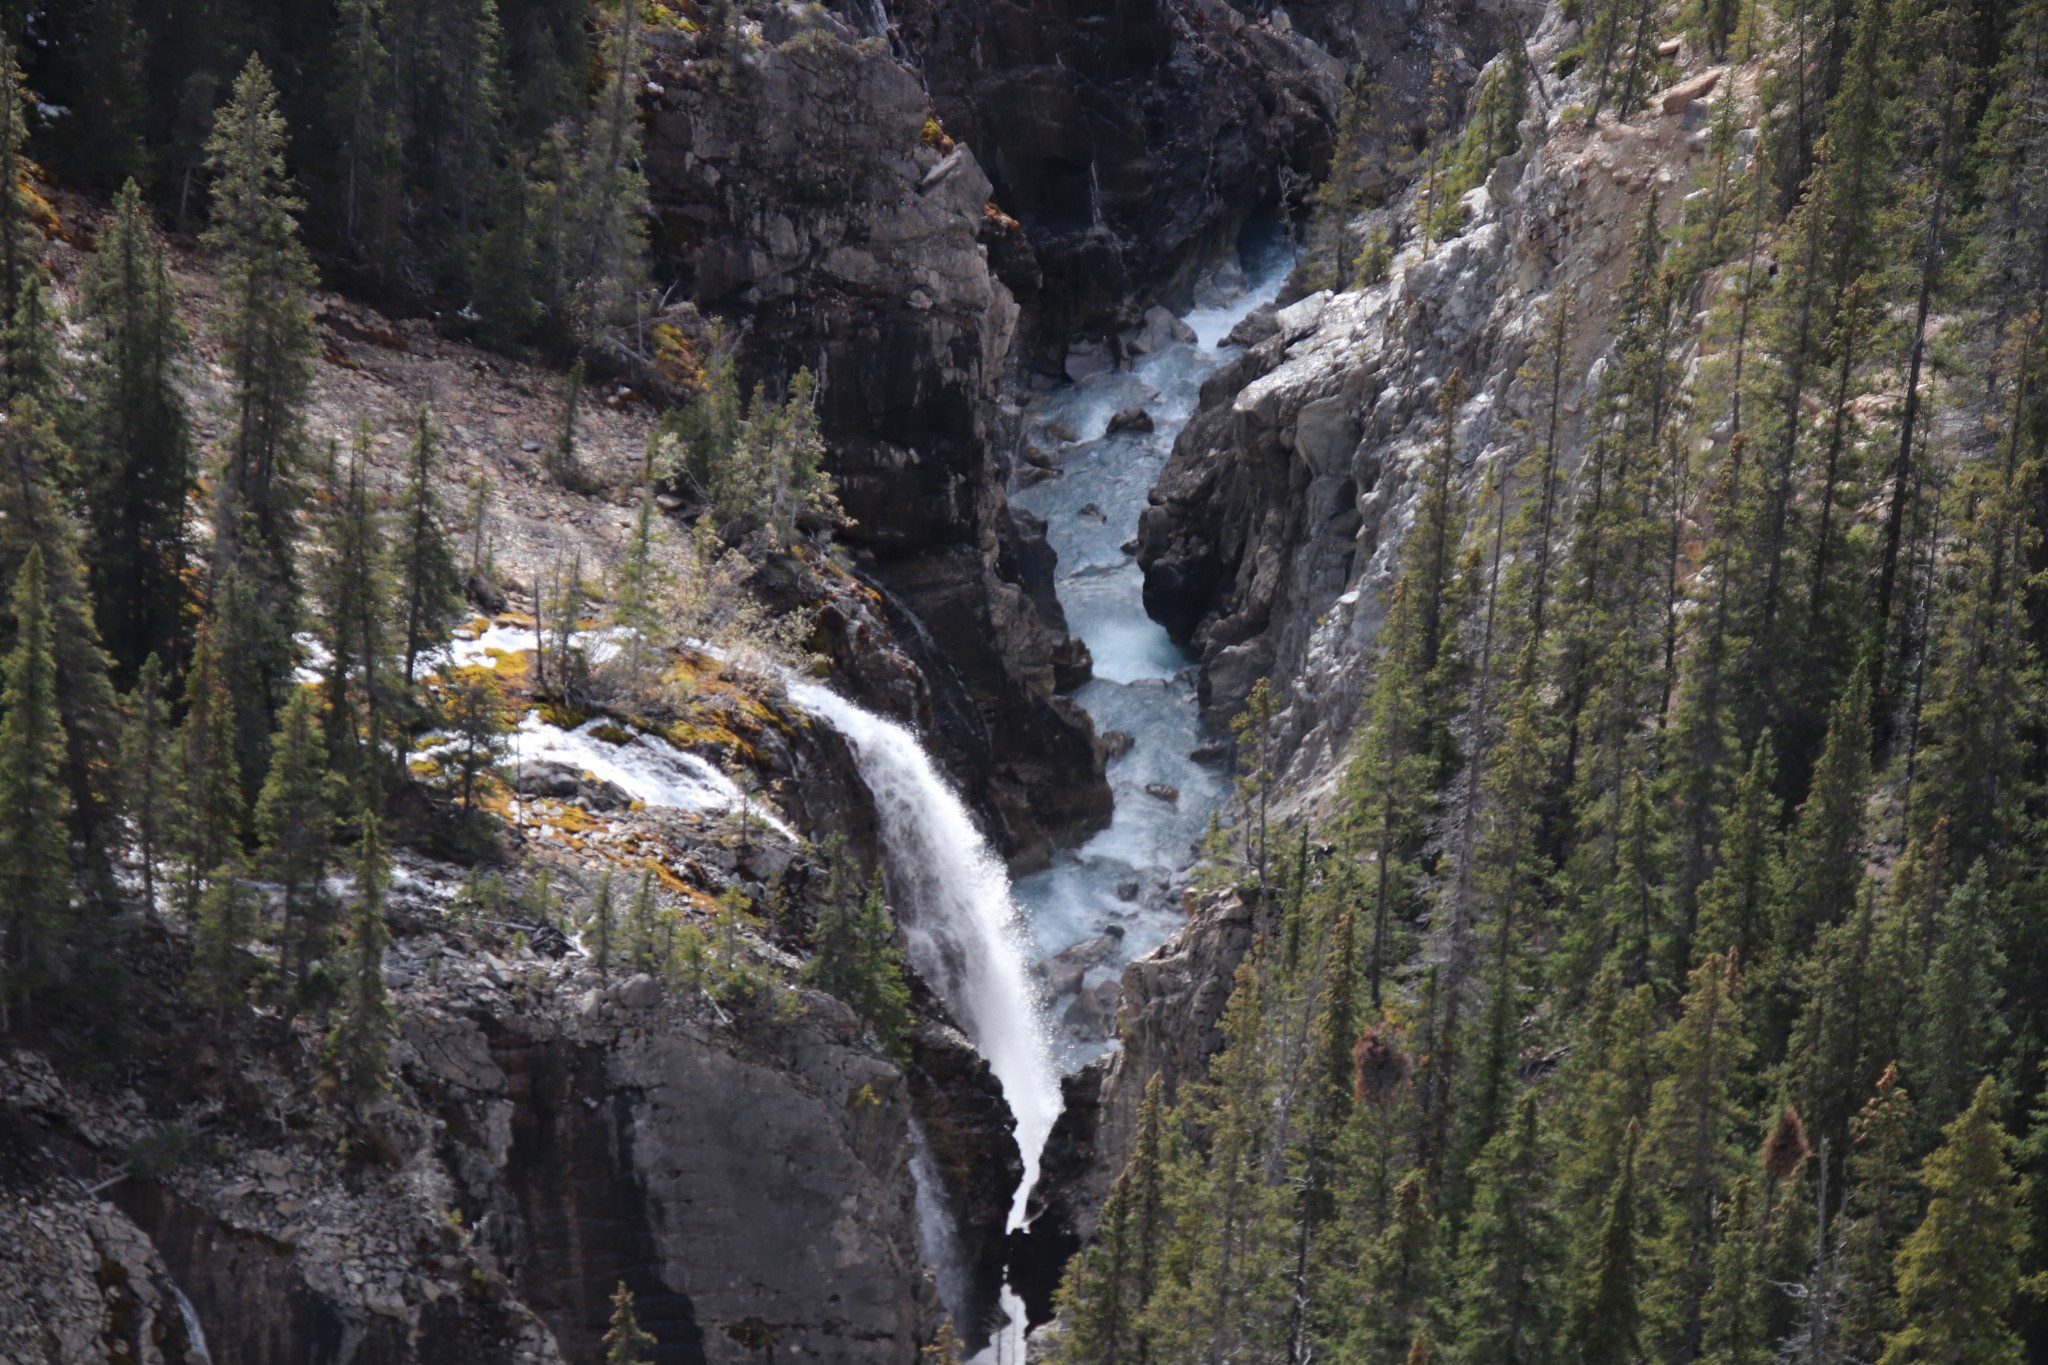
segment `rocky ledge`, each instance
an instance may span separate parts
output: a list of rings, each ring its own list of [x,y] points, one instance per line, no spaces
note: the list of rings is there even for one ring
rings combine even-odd
[[[1586,382],[1612,317],[1629,232],[1653,192],[1668,225],[1683,216],[1683,190],[1701,163],[1712,99],[1652,100],[1647,109],[1589,130],[1568,107],[1585,92],[1554,79],[1520,128],[1522,146],[1461,202],[1462,227],[1425,254],[1412,245],[1395,258],[1388,279],[1363,290],[1312,293],[1251,322],[1236,339],[1256,343],[1209,380],[1141,519],[1138,551],[1149,612],[1201,657],[1203,705],[1211,725],[1226,725],[1260,677],[1288,680],[1274,737],[1291,760],[1288,786],[1313,798],[1334,774],[1352,734],[1420,466],[1438,427],[1435,394],[1453,370],[1460,370],[1472,394],[1459,411],[1456,438],[1467,494],[1475,494],[1485,471],[1525,449],[1517,424],[1535,413],[1539,386],[1521,374],[1555,290],[1570,290],[1574,307],[1560,446],[1565,469],[1577,467]],[[1531,45],[1533,65],[1543,69],[1577,31],[1553,6]],[[1711,98],[1750,100],[1748,76],[1715,87]],[[1412,202],[1401,198],[1384,214],[1412,216]]]
[[[1138,1111],[1148,1081],[1158,1075],[1170,1100],[1182,1084],[1206,1076],[1209,1060],[1223,1047],[1220,1023],[1238,967],[1254,941],[1253,910],[1233,892],[1189,892],[1186,897],[1187,923],[1164,944],[1124,967],[1115,1027],[1122,1046],[1062,1079],[1063,1111],[1046,1145],[1039,1179],[1028,1200],[1029,1228],[1011,1235],[1010,1279],[1036,1324],[1052,1317],[1052,1300],[1068,1260],[1093,1235],[1100,1208],[1135,1143]]]

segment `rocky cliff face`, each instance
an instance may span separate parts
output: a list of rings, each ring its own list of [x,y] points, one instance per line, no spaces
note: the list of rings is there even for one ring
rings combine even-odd
[[[1276,734],[1289,758],[1288,801],[1313,806],[1338,773],[1355,725],[1394,562],[1411,517],[1417,470],[1437,429],[1435,393],[1459,369],[1473,390],[1457,416],[1456,435],[1468,491],[1528,447],[1518,423],[1536,415],[1536,383],[1519,375],[1555,289],[1574,297],[1561,439],[1567,468],[1574,468],[1632,228],[1653,192],[1668,226],[1679,221],[1702,155],[1712,99],[1752,100],[1750,73],[1713,77],[1681,51],[1684,81],[1627,120],[1589,130],[1565,110],[1584,93],[1557,78],[1534,95],[1520,150],[1465,200],[1462,230],[1424,255],[1411,247],[1373,288],[1303,296],[1247,324],[1249,349],[1210,379],[1142,518],[1138,546],[1149,612],[1201,656],[1203,707],[1212,726],[1224,726],[1260,677],[1286,680]],[[1067,1111],[1055,1132],[1011,1271],[1035,1312],[1045,1313],[1063,1261],[1090,1238],[1102,1200],[1130,1154],[1138,1104],[1150,1076],[1163,1076],[1169,1092],[1206,1070],[1232,977],[1254,934],[1248,910],[1231,898],[1193,901],[1188,925],[1162,948],[1126,969],[1119,1026],[1124,1048],[1066,1080]],[[1553,6],[1531,45],[1539,69],[1576,33]],[[1413,213],[1406,199],[1383,213]]]
[[[831,998],[808,993],[791,1009],[742,1021],[644,976],[604,983],[578,958],[555,963],[526,949],[479,953],[458,934],[426,930],[401,937],[390,973],[403,1025],[393,1094],[352,1125],[340,1123],[299,1076],[303,1040],[257,1018],[238,1029],[273,1032],[270,1049],[237,1035],[188,1056],[154,1056],[133,1087],[62,1082],[34,1052],[0,1058],[0,1354],[15,1359],[198,1361],[202,1334],[212,1359],[251,1362],[594,1360],[618,1283],[628,1284],[665,1361],[757,1361],[765,1349],[843,1361],[908,1362],[934,1331],[940,1305],[922,1266],[910,1172],[912,1099],[906,1072],[862,1041],[858,1020]]]
[[[975,148],[1003,207],[1022,221],[1036,270],[1004,276],[1028,307],[1029,363],[1059,373],[1065,343],[1076,334],[1099,339],[1136,321],[1136,306],[1155,300],[1186,308],[1200,274],[1231,253],[1248,218],[1283,207],[1298,208],[1327,163],[1337,102],[1352,63],[1361,61],[1418,119],[1432,51],[1441,41],[1484,40],[1486,19],[1465,6],[1429,10],[1398,0],[1280,6],[1208,0],[1056,0],[1040,3],[909,0],[895,13],[899,34],[921,67],[946,131]]]
[[[1109,798],[1089,719],[1062,695],[1089,675],[1086,649],[1069,637],[1050,587],[1043,534],[1006,505],[1014,422],[999,390],[1006,373],[1063,374],[1070,346],[1112,360],[1147,302],[1191,303],[1197,279],[1231,253],[1249,217],[1301,204],[1326,161],[1348,60],[1363,60],[1409,124],[1419,127],[1432,57],[1445,53],[1466,76],[1465,51],[1486,48],[1491,21],[1470,8],[1424,11],[1401,0],[1257,10],[1214,0],[1066,0],[1049,7],[914,0],[886,9],[849,2],[833,7],[753,6],[732,43],[674,33],[657,52],[648,102],[647,174],[656,215],[658,263],[676,295],[735,326],[745,375],[776,384],[804,364],[822,376],[820,411],[863,569],[885,593],[891,627],[928,680],[912,712],[962,786],[991,817],[1014,865],[1030,869],[1107,821]]]
[[[1238,967],[1254,938],[1253,910],[1234,893],[1187,893],[1188,923],[1157,949],[1125,966],[1115,1027],[1122,1046],[1063,1079],[1063,1112],[1046,1146],[1040,1177],[1029,1198],[1029,1229],[1013,1235],[1010,1277],[1036,1323],[1047,1319],[1067,1260],[1093,1235],[1100,1208],[1136,1141],[1138,1109],[1150,1078],[1160,1076],[1169,1102],[1183,1083],[1206,1076],[1209,1059],[1222,1049],[1221,1019]]]
[[[1584,93],[1552,76],[1522,126],[1522,150],[1498,163],[1485,185],[1465,197],[1465,227],[1427,253],[1403,251],[1384,282],[1367,289],[1299,298],[1263,324],[1267,334],[1205,387],[1201,409],[1182,434],[1141,522],[1139,545],[1149,610],[1201,656],[1204,706],[1212,724],[1226,723],[1262,676],[1287,681],[1278,738],[1292,758],[1290,785],[1313,796],[1333,774],[1353,729],[1419,466],[1436,428],[1435,394],[1450,372],[1461,369],[1472,395],[1458,412],[1457,439],[1468,488],[1527,447],[1515,424],[1535,412],[1536,386],[1519,376],[1553,290],[1571,290],[1575,312],[1565,398],[1564,464],[1575,468],[1589,369],[1607,333],[1630,228],[1648,194],[1659,191],[1665,221],[1675,224],[1703,150],[1707,100],[1664,113],[1664,100],[1590,132],[1564,110]],[[1553,6],[1532,45],[1533,63],[1541,70],[1576,31]]]
[[[530,764],[518,773],[528,873],[549,866],[559,904],[583,905],[608,857],[657,858],[686,927],[729,885],[768,905],[767,878],[780,877],[777,920],[740,944],[746,978],[606,974],[529,909],[461,909],[463,870],[412,856],[400,862],[387,918],[395,936],[384,973],[399,1026],[390,1094],[359,1110],[323,1072],[319,1026],[269,1006],[200,1013],[182,999],[190,943],[154,924],[129,969],[153,1028],[120,1078],[52,1066],[17,1035],[0,1055],[0,1359],[294,1362],[586,1361],[598,1357],[618,1284],[628,1285],[662,1362],[758,1361],[763,1353],[909,1365],[953,1308],[971,1337],[1001,1278],[1004,1227],[1023,1165],[999,1083],[927,991],[906,1057],[886,1056],[843,1003],[787,983],[798,963],[773,941],[801,939],[824,879],[805,846],[756,830],[742,846],[718,814],[644,808],[560,765]],[[810,835],[872,844],[873,803],[842,743],[827,729],[784,716],[753,735],[757,763],[802,790],[782,813]],[[960,1254],[944,1305],[928,1268],[920,1199],[952,1225]],[[920,1134],[929,1156],[925,1191],[911,1169]]]
[[[900,697],[870,696],[933,735],[950,771],[998,825],[999,842],[1018,861],[1033,865],[1107,821],[1109,798],[1088,717],[1059,693],[1087,677],[1086,652],[1026,586],[1024,571],[1044,542],[1008,511],[996,396],[1018,321],[1018,305],[989,265],[990,248],[1029,250],[990,206],[991,187],[971,151],[927,130],[929,107],[917,76],[827,11],[774,12],[770,28],[737,59],[699,55],[679,36],[656,61],[646,169],[659,224],[658,256],[682,295],[735,327],[744,373],[778,386],[801,365],[821,376],[820,415],[842,501],[854,523],[843,536],[886,596],[895,634],[929,681],[918,711],[904,713]]]

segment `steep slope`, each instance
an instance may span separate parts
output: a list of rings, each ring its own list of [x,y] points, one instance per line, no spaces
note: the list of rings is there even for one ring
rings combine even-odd
[[[1685,197],[1704,164],[1704,129],[1714,99],[1749,99],[1751,71],[1705,99],[1653,100],[1650,110],[1588,130],[1568,110],[1584,91],[1554,78],[1521,127],[1522,143],[1466,200],[1461,230],[1425,255],[1413,246],[1397,255],[1385,280],[1366,289],[1310,294],[1273,314],[1265,337],[1205,388],[1203,407],[1181,437],[1141,525],[1139,552],[1152,613],[1201,656],[1206,713],[1220,729],[1263,676],[1289,680],[1276,730],[1295,791],[1319,789],[1332,777],[1352,734],[1424,450],[1436,432],[1435,394],[1450,372],[1460,370],[1473,395],[1459,411],[1456,441],[1467,491],[1525,448],[1516,425],[1537,415],[1539,384],[1519,372],[1538,339],[1554,291],[1569,291],[1574,305],[1560,438],[1566,472],[1582,457],[1586,394],[1598,376],[1591,363],[1607,343],[1631,230],[1652,193],[1667,227],[1682,221]],[[1576,32],[1552,6],[1530,45],[1531,63],[1540,69]],[[1723,69],[1695,56],[1682,56],[1687,77]],[[1413,212],[1411,194],[1388,212]]]

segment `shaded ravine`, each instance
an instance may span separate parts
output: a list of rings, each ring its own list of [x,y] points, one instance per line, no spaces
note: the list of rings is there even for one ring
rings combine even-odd
[[[1025,1168],[1008,1221],[1020,1229],[1059,1105],[1058,1071],[1081,1065],[1109,1044],[1051,1034],[1028,963],[1117,926],[1122,951],[1091,970],[1089,985],[1120,972],[1123,961],[1157,947],[1180,923],[1172,882],[1192,862],[1203,830],[1230,790],[1227,769],[1192,756],[1210,742],[1198,716],[1191,660],[1145,612],[1136,558],[1124,550],[1175,437],[1195,410],[1202,381],[1237,353],[1218,344],[1245,315],[1277,294],[1289,260],[1283,246],[1256,252],[1250,278],[1186,317],[1195,340],[1171,342],[1131,366],[1049,397],[1038,418],[1095,438],[1072,443],[1062,462],[1063,475],[1015,498],[1044,519],[1060,561],[1055,583],[1072,630],[1089,644],[1096,676],[1076,694],[1101,730],[1122,730],[1133,738],[1131,750],[1110,763],[1116,814],[1105,831],[1014,886],[962,801],[914,734],[815,683],[789,679],[789,700],[846,739],[879,814],[886,874],[916,969],[946,1001],[1002,1085]],[[958,1310],[967,1294],[929,1170],[918,1180],[924,1249],[950,1307]],[[1005,1286],[1002,1315],[978,1361],[1002,1365],[1024,1359],[1025,1305]],[[1136,403],[1153,418],[1150,433],[1101,434],[1111,414]],[[978,1340],[982,1323],[963,1323],[964,1335]]]
[[[1184,318],[1196,339],[1171,342],[1121,370],[1051,394],[1036,415],[1042,428],[1078,437],[1055,455],[1059,476],[1011,494],[1015,504],[1046,520],[1048,539],[1059,556],[1054,585],[1069,626],[1094,656],[1094,678],[1074,694],[1102,734],[1118,730],[1132,737],[1131,749],[1108,762],[1115,806],[1111,825],[1082,846],[1059,854],[1049,870],[1019,880],[1014,890],[1046,955],[1120,930],[1121,944],[1086,968],[1084,990],[1119,979],[1124,963],[1160,945],[1183,921],[1175,882],[1193,860],[1207,824],[1232,789],[1222,752],[1199,720],[1193,655],[1173,643],[1143,605],[1143,576],[1131,551],[1140,515],[1179,433],[1196,409],[1202,383],[1240,350],[1219,344],[1246,315],[1276,296],[1292,260],[1284,238],[1246,243],[1244,284],[1205,290],[1204,304]],[[1065,1027],[1055,1000],[1055,1049],[1064,1070],[1072,1070],[1115,1045],[1094,1029]],[[1151,430],[1104,434],[1112,416],[1135,404],[1151,417]]]

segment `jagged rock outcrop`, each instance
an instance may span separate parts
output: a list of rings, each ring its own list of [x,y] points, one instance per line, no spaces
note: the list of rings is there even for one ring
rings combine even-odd
[[[1125,966],[1115,1030],[1123,1046],[1062,1079],[1063,1111],[1044,1149],[1040,1177],[1029,1198],[1027,1230],[1012,1235],[1010,1282],[1024,1300],[1034,1323],[1050,1317],[1052,1299],[1067,1260],[1092,1236],[1100,1207],[1134,1145],[1139,1105],[1150,1078],[1160,1076],[1169,1101],[1184,1082],[1201,1078],[1224,1042],[1219,1026],[1238,966],[1254,940],[1253,909],[1232,892],[1188,892],[1188,922],[1164,944]]]
[[[802,365],[820,375],[819,413],[842,503],[854,523],[842,535],[890,601],[882,614],[929,683],[919,712],[904,712],[902,688],[884,687],[868,697],[920,726],[966,791],[998,822],[998,843],[1030,866],[1107,821],[1110,799],[1086,714],[1058,693],[1086,676],[1085,654],[1020,576],[1040,547],[1008,510],[996,396],[1018,320],[1018,305],[989,265],[989,245],[1009,231],[989,207],[991,188],[972,151],[926,134],[928,103],[916,75],[825,10],[777,20],[804,28],[780,43],[743,43],[743,57],[699,56],[681,34],[657,58],[645,165],[657,221],[657,259],[683,296],[734,327],[743,373],[775,387]]]
[[[18,1359],[187,1361],[202,1332],[215,1360],[289,1364],[594,1360],[619,1282],[633,1288],[641,1322],[661,1338],[660,1361],[756,1361],[763,1349],[843,1361],[910,1362],[935,1328],[939,1304],[922,1266],[910,1169],[911,1092],[903,1070],[862,1041],[858,1019],[831,998],[804,992],[799,1012],[762,1015],[737,1032],[689,994],[640,977],[604,984],[582,961],[459,953],[436,934],[402,937],[389,973],[402,1021],[395,1093],[343,1132],[294,1078],[299,1041],[286,1035],[284,1060],[239,1047],[162,1060],[136,1089],[63,1081],[33,1052],[0,1057],[0,1353]]]
[[[1702,148],[1709,100],[1692,100],[1672,115],[1648,110],[1590,131],[1562,115],[1577,91],[1554,82],[1522,128],[1523,150],[1499,162],[1483,187],[1467,197],[1464,229],[1423,256],[1413,246],[1396,258],[1389,279],[1366,290],[1302,297],[1272,314],[1271,332],[1208,382],[1141,519],[1139,549],[1148,610],[1201,657],[1203,704],[1211,724],[1225,724],[1262,676],[1286,680],[1276,737],[1292,758],[1288,785],[1311,796],[1325,787],[1353,729],[1421,461],[1436,430],[1435,394],[1453,369],[1461,370],[1472,394],[1459,411],[1456,438],[1468,488],[1526,446],[1514,423],[1535,413],[1537,386],[1517,375],[1541,326],[1551,290],[1573,290],[1575,311],[1562,424],[1566,468],[1576,466],[1587,371],[1607,332],[1631,227],[1650,191],[1660,190],[1667,223],[1682,214],[1681,195]],[[1531,49],[1539,69],[1571,35],[1554,8]]]
[[[1003,273],[1025,306],[1033,367],[1060,374],[1067,341],[1077,334],[1115,345],[1114,332],[1139,322],[1138,308],[1157,299],[1185,309],[1202,274],[1231,253],[1247,220],[1284,204],[1298,208],[1328,162],[1338,98],[1352,62],[1364,62],[1410,122],[1420,123],[1432,52],[1441,42],[1484,43],[1491,20],[1470,6],[1420,7],[1403,0],[1232,5],[1225,0],[1056,0],[1050,4],[908,0],[895,10],[897,31],[920,64],[946,131],[974,148],[994,184],[997,202],[1021,221],[1032,250],[1029,274]]]
[[[905,1069],[915,1110],[953,1219],[965,1276],[962,1330],[978,1338],[978,1325],[990,1318],[1003,1277],[1007,1226],[1012,1201],[1024,1172],[1023,1158],[1014,1135],[1015,1122],[997,1078],[960,1029],[931,1018],[914,1029],[909,1043],[910,1063]]]

